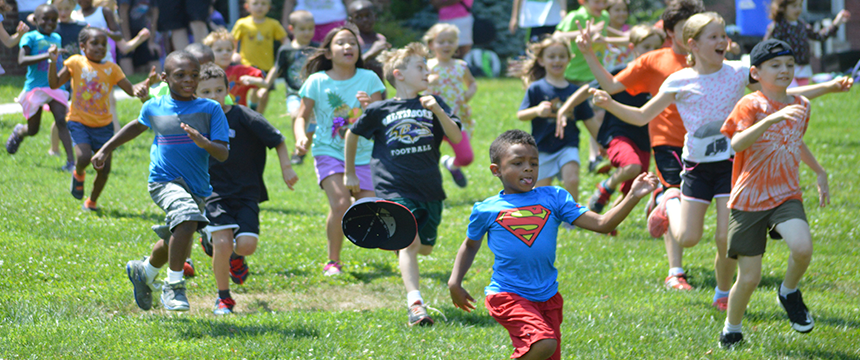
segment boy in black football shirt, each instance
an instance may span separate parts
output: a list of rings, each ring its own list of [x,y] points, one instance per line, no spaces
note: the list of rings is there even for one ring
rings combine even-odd
[[[441,218],[442,202],[445,198],[439,166],[440,153],[439,146],[446,135],[453,144],[462,140],[459,120],[438,96],[419,96],[419,92],[428,89],[428,70],[425,59],[427,54],[426,48],[420,43],[412,43],[401,49],[381,54],[385,78],[396,88],[396,98],[372,103],[347,133],[345,139],[345,185],[350,191],[359,192],[359,180],[355,173],[355,158],[358,136],[374,140],[371,164],[375,192],[377,196],[402,204],[414,213],[418,227],[418,233],[414,242],[398,253],[402,279],[407,291],[408,325],[432,325],[433,321],[427,313],[425,304],[419,292],[419,274],[417,254],[428,255],[432,250]],[[359,97],[363,104],[369,103],[369,96],[360,92]]]

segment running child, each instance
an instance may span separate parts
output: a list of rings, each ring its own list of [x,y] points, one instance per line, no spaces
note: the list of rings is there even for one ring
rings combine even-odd
[[[558,272],[555,265],[559,223],[572,223],[578,227],[602,233],[611,231],[626,218],[642,197],[646,196],[658,186],[658,178],[651,174],[640,174],[634,182],[630,193],[616,206],[603,215],[592,212],[575,201],[566,190],[558,187],[534,187],[539,169],[539,151],[533,138],[527,132],[510,129],[494,140],[490,147],[491,173],[500,179],[503,189],[496,195],[474,205],[466,237],[458,251],[448,285],[453,305],[467,312],[475,309],[475,300],[462,285],[463,279],[471,266],[486,233],[487,243],[494,255],[493,273],[490,283],[484,290],[486,307],[493,318],[507,330],[515,349],[510,358],[529,359],[561,359],[562,296],[558,291]]]
[[[454,152],[454,158],[447,155],[441,157],[441,162],[451,174],[456,185],[462,188],[467,186],[468,181],[461,168],[472,163],[474,157],[469,137],[475,126],[471,108],[468,103],[474,96],[477,91],[477,83],[471,73],[467,64],[462,60],[453,58],[458,48],[459,29],[454,25],[446,23],[437,23],[429,29],[423,38],[424,42],[433,53],[434,57],[428,60],[427,64],[430,72],[429,80],[430,84],[428,93],[439,96],[448,104],[463,124],[462,139],[459,143],[448,141]]]
[[[213,311],[215,315],[231,314],[236,303],[230,293],[229,280],[242,285],[250,272],[244,258],[255,252],[259,238],[259,203],[269,200],[263,177],[266,161],[266,148],[276,148],[284,181],[291,191],[298,178],[290,163],[290,157],[282,135],[260,114],[240,105],[233,106],[225,104],[224,100],[228,95],[226,73],[218,66],[212,63],[201,66],[200,78],[196,93],[198,98],[210,99],[219,103],[227,118],[231,140],[230,155],[224,163],[210,157],[209,171],[212,194],[206,198],[206,213],[209,223],[206,229],[211,235],[211,243],[202,243],[204,250],[211,258],[218,293]]]
[[[565,79],[564,72],[570,60],[570,52],[567,41],[554,37],[549,37],[531,46],[530,53],[533,57],[524,66],[523,81],[528,87],[517,114],[519,120],[532,122],[532,131],[540,156],[540,170],[537,174],[536,187],[551,186],[553,179],[557,177],[561,180],[564,188],[570,193],[574,200],[578,199],[579,173],[579,128],[574,124],[567,124],[567,116],[572,114],[573,120],[582,120],[592,136],[597,136],[600,125],[593,119],[594,114],[590,106],[584,102],[589,96],[588,86],[578,86]],[[566,100],[576,107],[567,107],[568,112],[562,113],[558,111]]]
[[[367,0],[354,0],[349,4],[348,11],[348,21],[356,25],[359,31],[359,38],[361,42],[362,50],[362,57],[365,62],[366,68],[375,72],[382,80],[384,79],[383,66],[376,58],[383,51],[391,48],[391,44],[387,40],[385,36],[375,31],[374,27],[376,20],[376,11],[373,3]]]
[[[344,186],[344,137],[346,132],[361,115],[367,102],[380,101],[385,87],[374,72],[365,69],[358,40],[357,30],[350,26],[342,26],[331,30],[325,37],[321,47],[306,62],[304,73],[309,75],[298,93],[302,99],[299,114],[294,123],[297,154],[302,155],[307,152],[309,140],[305,131],[309,120],[314,117],[318,126],[313,135],[312,151],[314,156],[314,164],[319,186],[325,191],[329,202],[329,210],[326,220],[326,229],[328,260],[323,269],[326,276],[342,274],[340,255],[344,236],[341,225],[342,216],[352,203],[352,198],[358,199],[374,195],[370,164],[372,145],[368,139],[358,139],[355,160],[355,170],[360,182],[358,191],[351,191]]]
[[[705,216],[711,201],[716,201],[717,221],[715,232],[717,251],[715,262],[716,287],[712,305],[722,312],[726,309],[730,287],[737,261],[726,256],[729,211],[726,206],[731,190],[733,152],[729,146],[729,140],[718,131],[748,86],[753,90],[758,90],[758,85],[749,83],[749,68],[739,61],[725,61],[724,56],[729,43],[723,18],[712,11],[691,16],[684,25],[682,37],[690,50],[688,61],[692,66],[670,75],[662,85],[659,92],[641,108],[626,106],[608,98],[605,92],[593,89],[595,105],[603,107],[623,121],[639,126],[644,125],[673,103],[676,105],[686,130],[684,145],[680,160],[683,165],[680,208],[668,213],[664,200],[649,216],[649,231],[656,237],[669,230],[682,247],[694,247],[702,237]],[[809,87],[796,88],[797,92],[807,91]],[[676,197],[677,192],[665,196]]]
[[[283,78],[286,84],[286,105],[287,113],[294,123],[297,116],[301,100],[298,94],[304,80],[302,70],[306,63],[308,58],[320,44],[312,41],[315,27],[313,16],[310,12],[303,10],[297,10],[289,15],[290,23],[287,28],[293,35],[293,40],[281,46],[278,51],[275,64],[266,77],[267,87],[273,87],[277,77]],[[303,162],[305,156],[294,153],[292,157],[292,164],[298,165]],[[315,123],[311,122],[306,130],[311,135],[315,130]]]
[[[75,54],[66,59],[63,67],[57,74],[56,65],[60,50],[56,47],[49,48],[50,59],[48,71],[49,86],[54,90],[71,81],[71,105],[67,118],[69,131],[74,144],[77,160],[71,178],[71,195],[80,201],[84,195],[85,170],[89,166],[91,157],[94,151],[98,151],[114,134],[108,93],[112,92],[114,85],[118,86],[132,97],[134,93],[132,85],[118,65],[112,62],[101,62],[108,50],[107,36],[101,28],[87,27],[79,32],[79,46],[86,56]],[[97,201],[107,181],[111,167],[111,159],[108,157],[97,171],[90,197],[83,202],[82,209],[89,211],[98,211]]]
[[[10,36],[4,27],[0,26],[0,43],[9,48],[16,46],[19,42],[23,35],[29,31],[29,27],[22,21],[19,22],[16,28],[16,33]],[[0,23],[2,23],[4,19],[3,13],[4,14],[12,10],[11,6],[7,4],[5,0],[0,0]],[[0,75],[5,74],[5,70],[0,65]]]
[[[214,57],[213,61],[225,71],[228,77],[229,90],[229,94],[233,97],[236,104],[245,106],[249,106],[249,98],[253,97],[254,89],[266,89],[267,85],[264,73],[259,69],[248,65],[232,63],[232,56],[235,50],[235,39],[231,33],[223,29],[212,32],[203,40],[203,44],[211,48]]]
[[[374,188],[377,196],[399,203],[410,210],[416,217],[418,232],[412,244],[398,252],[400,272],[407,292],[408,325],[433,325],[433,320],[426,312],[426,304],[420,294],[418,254],[429,255],[435,244],[443,209],[442,201],[446,198],[438,165],[440,154],[439,148],[444,137],[455,144],[462,140],[459,121],[454,113],[438,95],[420,95],[428,86],[427,50],[421,43],[412,43],[401,49],[383,53],[381,57],[386,78],[396,89],[396,97],[369,105],[346,135],[344,186],[353,193],[360,192],[360,181],[356,174],[355,159],[358,136],[374,140],[371,164]]]
[[[611,113],[607,113],[599,129],[597,139],[598,143],[605,148],[611,165],[618,169],[605,180],[599,183],[588,204],[589,209],[600,214],[619,185],[622,193],[626,195],[638,173],[647,172],[650,165],[651,149],[647,125],[639,126],[631,125],[620,120]],[[636,59],[650,51],[660,48],[665,39],[665,35],[662,30],[649,25],[638,25],[629,30],[630,43],[629,48]],[[647,93],[640,93],[634,96],[625,91],[615,94],[612,98],[622,104],[638,107],[643,105],[652,97]],[[611,68],[610,73],[614,75],[626,68],[626,64],[621,64]],[[569,98],[559,113],[569,113],[568,107],[572,105]],[[600,88],[596,80],[589,85],[594,88]]]
[[[768,233],[772,239],[783,239],[790,251],[785,277],[777,292],[778,302],[787,313],[792,328],[802,334],[813,330],[814,322],[802,298],[798,285],[811,261],[813,248],[809,226],[802,202],[802,191],[799,181],[799,162],[803,161],[816,173],[819,193],[819,206],[824,207],[830,200],[827,174],[814,157],[802,139],[808,127],[810,116],[810,103],[805,97],[786,94],[795,72],[795,60],[793,48],[787,42],[771,39],[757,44],[751,52],[751,77],[761,83],[761,90],[743,97],[737,104],[720,131],[731,139],[731,145],[736,153],[732,175],[733,186],[728,205],[731,210],[728,235],[728,256],[738,260],[738,276],[729,296],[725,325],[719,336],[721,347],[730,348],[743,340],[742,329],[743,316],[752,294],[760,282],[762,270],[762,257],[766,249]]]
[[[249,16],[239,19],[232,29],[232,35],[238,41],[240,48],[241,61],[243,65],[252,66],[264,72],[270,71],[274,64],[275,59],[274,55],[275,41],[285,44],[290,42],[287,32],[279,22],[266,16],[271,6],[271,0],[249,0],[245,5],[245,9],[249,12]],[[268,87],[262,88],[260,92],[251,94],[251,108],[262,114],[265,110],[268,98]]]
[[[812,26],[799,17],[803,11],[803,0],[773,0],[770,4],[770,12],[769,17],[774,21],[768,25],[764,39],[776,39],[784,41],[789,44],[794,52],[796,62],[793,87],[807,85],[812,75],[812,69],[810,65],[810,60],[812,56],[809,40],[813,40],[822,42],[835,35],[841,25],[847,23],[850,18],[851,13],[844,9],[839,12],[829,27],[823,27],[816,32]]]
[[[27,124],[16,124],[6,143],[6,149],[9,154],[15,154],[23,140],[28,136],[33,136],[38,133],[43,109],[43,105],[47,104],[54,117],[54,121],[57,126],[60,139],[66,154],[66,164],[61,168],[65,171],[72,172],[75,167],[70,135],[66,123],[66,117],[69,95],[67,91],[60,89],[50,89],[47,72],[49,67],[50,55],[48,51],[52,46],[61,47],[61,36],[53,32],[57,27],[58,11],[54,6],[45,4],[37,7],[34,13],[37,30],[30,31],[22,36],[19,44],[20,48],[18,62],[20,66],[27,66],[26,81],[22,92],[16,100],[21,104],[24,116],[27,120]],[[57,57],[59,62],[63,58]]]
[[[161,267],[167,264],[169,268],[162,287],[161,303],[167,311],[187,311],[190,307],[187,299],[183,268],[192,244],[191,238],[194,232],[205,227],[209,222],[203,213],[205,197],[211,194],[208,168],[210,155],[221,162],[228,160],[229,127],[223,111],[217,102],[209,99],[195,98],[200,70],[199,62],[187,51],[175,51],[166,58],[161,79],[167,82],[170,89],[170,95],[152,99],[142,106],[139,118],[128,123],[103,146],[92,158],[93,167],[100,170],[116,148],[138,136],[151,127],[156,134],[150,152],[151,158],[148,190],[153,200],[166,214],[166,221],[170,235],[158,241],[153,248],[150,256],[140,260],[129,261],[126,266],[127,274],[134,289],[135,302],[143,311],[152,308],[152,288]]]

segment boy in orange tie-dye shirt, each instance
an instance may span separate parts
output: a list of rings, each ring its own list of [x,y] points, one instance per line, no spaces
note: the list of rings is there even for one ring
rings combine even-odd
[[[805,97],[788,95],[786,91],[793,78],[795,61],[790,45],[778,40],[767,40],[758,44],[751,52],[751,77],[761,83],[761,90],[743,97],[738,103],[720,130],[731,139],[731,146],[736,152],[732,175],[732,190],[728,205],[731,210],[728,234],[727,256],[738,260],[738,277],[730,292],[725,326],[720,335],[720,347],[729,348],[742,341],[741,327],[743,316],[752,294],[761,280],[762,256],[765,251],[768,233],[774,239],[783,239],[791,251],[785,277],[778,290],[778,300],[787,313],[793,330],[804,333],[812,330],[814,322],[805,305],[797,286],[811,261],[812,243],[810,231],[802,203],[802,190],[799,184],[799,164],[801,160],[817,173],[820,207],[829,202],[827,174],[815,159],[802,138],[809,125],[810,103]]]

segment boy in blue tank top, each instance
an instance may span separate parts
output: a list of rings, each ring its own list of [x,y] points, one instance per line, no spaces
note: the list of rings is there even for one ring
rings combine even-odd
[[[629,214],[643,196],[648,196],[660,183],[657,177],[649,173],[640,174],[634,182],[629,193],[618,205],[602,215],[591,211],[574,201],[569,192],[558,186],[534,187],[538,176],[539,162],[537,145],[531,135],[521,130],[509,130],[498,137],[490,146],[491,172],[502,181],[503,189],[499,194],[474,205],[466,238],[458,252],[448,284],[452,300],[455,306],[467,312],[475,308],[474,300],[462,286],[462,281],[480,247],[482,238],[487,234],[487,243],[494,255],[493,273],[490,284],[485,288],[485,305],[493,317],[508,330],[515,350],[511,358],[560,359],[560,325],[562,321],[563,300],[558,291],[557,270],[554,266],[559,224],[563,222],[601,233],[609,233]]]

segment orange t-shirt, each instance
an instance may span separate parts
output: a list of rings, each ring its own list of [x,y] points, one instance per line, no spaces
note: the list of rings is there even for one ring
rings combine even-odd
[[[668,76],[686,67],[686,55],[677,54],[670,48],[663,48],[646,53],[629,63],[626,68],[614,77],[625,86],[627,92],[634,96],[640,93],[649,93],[653,96],[657,95],[662,84]],[[668,107],[649,123],[649,130],[651,145],[653,147],[664,145],[679,147],[683,147],[686,131],[676,106],[673,104]]]
[[[108,126],[112,120],[110,109],[109,93],[118,82],[126,77],[118,65],[110,62],[102,63],[96,63],[89,60],[83,55],[73,55],[63,62],[71,77],[71,103],[70,110],[67,116],[67,121],[75,121],[92,128]]]
[[[723,134],[731,138],[737,133],[749,128],[757,122],[789,105],[798,104],[807,109],[805,116],[801,121],[784,120],[770,126],[753,145],[735,155],[732,174],[732,190],[728,204],[729,208],[744,211],[762,211],[772,209],[791,199],[802,200],[802,191],[799,184],[799,163],[801,159],[801,151],[802,139],[808,127],[810,110],[809,101],[804,97],[795,95],[792,103],[784,104],[769,99],[759,91],[742,97],[720,130]]]

